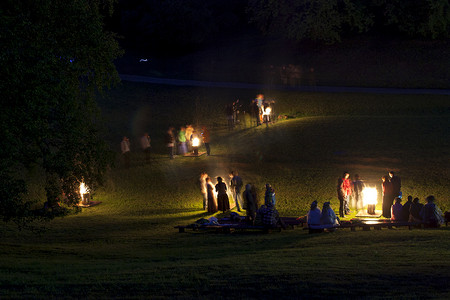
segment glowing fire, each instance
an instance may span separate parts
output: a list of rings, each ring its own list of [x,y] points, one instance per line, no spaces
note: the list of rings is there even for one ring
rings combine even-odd
[[[192,140],[192,146],[194,147],[198,147],[200,143],[200,139],[196,137]]]
[[[364,206],[370,205],[377,204],[377,190],[378,189],[374,188],[365,187],[362,192]]]
[[[272,108],[268,107],[264,110],[263,115],[270,115],[271,111],[271,109]]]
[[[84,199],[84,195],[89,193],[89,189],[88,188],[85,184],[86,183],[82,182],[80,183],[80,187],[79,191],[81,196],[82,202]]]

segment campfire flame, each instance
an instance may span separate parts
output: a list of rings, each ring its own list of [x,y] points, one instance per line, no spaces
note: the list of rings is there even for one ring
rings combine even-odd
[[[192,146],[194,147],[198,147],[200,143],[200,139],[196,137],[192,140]]]
[[[84,200],[84,195],[88,193],[89,193],[89,189],[88,188],[83,181],[82,183],[81,181],[79,190],[81,197],[81,199]]]
[[[270,115],[271,111],[271,109],[272,108],[268,107],[264,110],[263,115]]]
[[[377,189],[375,188],[365,187],[362,192],[364,206],[370,205],[377,204]]]

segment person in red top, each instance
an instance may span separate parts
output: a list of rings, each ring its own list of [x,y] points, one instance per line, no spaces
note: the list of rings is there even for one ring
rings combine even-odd
[[[340,217],[344,217],[346,215],[350,214],[350,210],[348,205],[349,201],[349,197],[352,193],[351,182],[349,178],[349,174],[346,170],[346,172],[344,172],[343,177],[338,179],[337,190],[338,198],[340,202],[339,213]]]

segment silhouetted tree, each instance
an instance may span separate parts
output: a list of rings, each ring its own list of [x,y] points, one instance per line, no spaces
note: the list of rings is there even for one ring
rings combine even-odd
[[[33,201],[27,193],[28,175],[33,169],[42,175],[48,202],[54,202],[64,190],[70,203],[77,203],[79,182],[83,179],[90,187],[100,183],[108,163],[108,149],[100,134],[98,109],[95,99],[96,93],[118,81],[118,75],[112,60],[121,53],[112,33],[103,31],[103,12],[110,12],[113,0],[30,0],[26,1],[6,0],[0,4],[0,63],[1,75],[0,86],[1,96],[0,133],[2,137],[2,145],[0,153],[0,215],[4,221],[15,220],[23,220],[31,216],[30,209]]]

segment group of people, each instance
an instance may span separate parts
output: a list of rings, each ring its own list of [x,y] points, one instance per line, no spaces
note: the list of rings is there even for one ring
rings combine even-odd
[[[442,211],[440,209],[435,203],[435,197],[431,195],[426,198],[426,203],[425,205],[419,202],[419,198],[413,198],[412,196],[408,196],[405,204],[401,205],[402,199],[397,197],[394,203],[391,208],[391,220],[399,221],[412,222],[422,222],[431,227],[437,227],[445,222]]]
[[[322,209],[322,212],[318,207],[318,202],[314,200],[311,204],[310,209],[307,215],[307,223],[310,228],[314,227],[319,228],[331,228],[339,226],[340,222],[339,218],[338,218],[333,210],[330,205],[330,202],[324,202]]]
[[[365,185],[358,174],[355,174],[353,180],[351,180],[349,172],[345,171],[342,177],[338,179],[337,188],[337,195],[340,203],[339,210],[339,215],[341,218],[351,213],[350,208],[350,202],[355,209],[360,210],[363,208],[363,192]],[[388,175],[382,177],[382,191],[383,195],[382,206],[382,215],[386,218],[391,218],[391,208],[395,198],[400,197],[401,199],[401,179],[391,170]]]
[[[355,174],[353,181],[350,180],[350,176],[349,172],[345,171],[342,177],[338,179],[337,188],[337,193],[340,205],[339,208],[339,216],[342,218],[351,213],[350,208],[350,196],[352,196],[352,207],[353,207],[359,210],[363,208],[363,197],[362,192],[365,186],[364,182],[360,178],[359,174]]]
[[[251,116],[252,122],[251,120],[252,125],[259,126],[265,123],[267,127],[269,123],[274,123],[276,119],[275,110],[275,101],[265,99],[263,94],[258,94],[255,99],[252,100],[248,109],[249,109]],[[225,110],[227,121],[228,130],[233,130],[241,121],[239,118],[242,108],[242,104],[239,99],[228,105],[227,104]],[[245,116],[245,110],[244,113]]]
[[[151,139],[148,133],[146,132],[141,136],[140,141],[141,148],[144,154],[144,159],[146,164],[150,164],[151,160]],[[131,149],[130,142],[128,137],[124,136],[121,142],[121,150],[123,159],[123,163],[125,168],[129,168],[130,167],[130,163]]]
[[[210,135],[209,131],[206,126],[201,126],[201,131],[197,131],[191,124],[186,126],[181,126],[177,134],[174,127],[170,127],[166,133],[165,140],[169,155],[170,159],[174,158],[176,154],[180,155],[184,155],[189,152],[193,151],[194,147],[200,147],[200,141],[204,144],[208,157],[211,153],[210,148]]]
[[[279,221],[278,213],[275,208],[276,201],[275,196],[275,192],[270,184],[266,184],[266,189],[264,199],[264,204],[259,207],[259,201],[258,192],[256,186],[250,183],[245,185],[245,189],[242,193],[243,181],[237,171],[230,171],[229,176],[230,180],[228,186],[221,176],[216,178],[217,182],[213,184],[211,179],[206,172],[201,172],[199,179],[201,192],[203,196],[203,209],[211,213],[219,211],[225,212],[230,210],[230,201],[228,191],[230,194],[238,212],[245,210],[248,223],[254,224],[260,221],[267,225],[268,220],[275,220]],[[266,216],[264,221],[261,216]],[[270,214],[270,218],[267,217]]]
[[[184,126],[181,126],[178,132],[175,132],[175,127],[170,127],[166,133],[165,138],[165,143],[168,150],[169,157],[172,159],[177,155],[183,155],[193,150],[194,146],[198,148],[202,143],[204,145],[208,156],[211,154],[210,143],[210,132],[206,126],[202,126],[200,131],[198,131],[191,125]],[[147,131],[141,136],[139,141],[140,143],[141,149],[144,155],[145,164],[150,164],[151,160],[151,139]],[[130,166],[131,147],[129,138],[125,135],[120,144],[122,156],[123,164],[125,168],[129,168]],[[198,145],[195,144],[197,138]]]
[[[251,110],[252,118],[255,118],[256,122],[256,126],[259,126],[265,123],[267,127],[268,125],[276,120],[275,111],[274,107],[275,107],[275,100],[268,101],[270,100],[265,99],[263,94],[258,94],[256,98],[252,101],[251,106]]]

